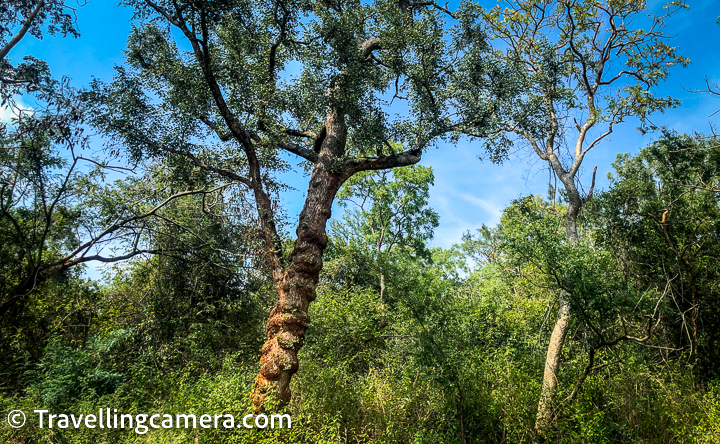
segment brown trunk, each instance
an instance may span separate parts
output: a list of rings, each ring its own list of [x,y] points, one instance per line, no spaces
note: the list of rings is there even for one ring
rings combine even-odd
[[[270,314],[267,326],[267,339],[262,348],[262,355],[260,361],[261,368],[256,380],[253,396],[253,403],[256,408],[261,409],[268,395],[277,399],[281,407],[289,402],[291,395],[289,386],[292,375],[298,370],[298,359],[297,354],[303,343],[305,333],[309,325],[308,306],[315,298],[315,288],[322,265],[321,258],[324,242],[306,242],[305,247],[294,256],[289,267],[277,289],[279,296],[278,303]]]
[[[267,325],[267,339],[262,349],[261,368],[256,380],[253,396],[253,404],[260,410],[268,395],[275,391],[271,396],[277,399],[281,407],[288,403],[291,397],[289,384],[292,376],[298,369],[298,351],[302,347],[305,333],[309,325],[308,309],[310,304],[316,297],[316,290],[322,265],[322,254],[327,244],[326,225],[335,193],[339,187],[339,178],[328,175],[321,181],[314,180],[321,174],[313,174],[312,184],[318,184],[315,190],[311,187],[305,207],[301,213],[295,246],[289,258],[288,267],[279,281],[275,283],[279,298],[275,308],[271,311]]]
[[[346,178],[341,173],[332,170],[334,161],[344,153],[347,131],[343,115],[330,110],[325,125],[327,131],[322,142],[319,157],[312,174],[304,206],[299,216],[295,246],[289,257],[287,269],[280,276],[274,276],[275,284],[279,298],[275,308],[271,311],[267,325],[267,339],[261,350],[260,368],[252,395],[253,404],[258,411],[262,410],[268,396],[277,400],[280,409],[291,400],[290,384],[291,378],[298,370],[298,351],[302,347],[305,333],[309,325],[308,306],[316,297],[316,290],[322,265],[322,255],[327,244],[326,225],[331,215],[331,208],[335,195]]]
[[[552,399],[557,387],[563,347],[570,326],[571,318],[570,307],[564,291],[560,291],[558,316],[550,338],[546,357],[541,394],[539,401],[535,427],[537,434],[544,435],[552,421]],[[572,178],[560,176],[568,195],[569,201],[568,210],[566,214],[566,233],[568,241],[573,243],[578,242],[577,219],[582,203],[579,193]]]

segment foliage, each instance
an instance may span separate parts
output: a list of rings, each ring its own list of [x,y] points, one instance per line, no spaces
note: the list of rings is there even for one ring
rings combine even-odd
[[[466,4],[462,12],[463,39],[471,39],[483,31],[495,45],[493,61],[468,57],[459,71],[466,86],[457,99],[467,114],[466,132],[481,139],[493,160],[500,161],[516,143],[525,145],[550,164],[560,179],[566,174],[573,176],[586,153],[614,131],[614,127],[630,117],[637,117],[644,125],[653,126],[647,119],[649,114],[680,105],[677,99],[657,95],[657,86],[669,76],[670,69],[675,66],[687,66],[690,60],[677,54],[676,49],[668,44],[669,34],[663,29],[669,16],[687,7],[679,2],[668,2],[657,15],[642,1],[617,2],[613,1],[549,1],[540,3],[522,0],[507,2],[487,10],[476,4]],[[477,100],[489,93],[488,100]],[[491,68],[477,69],[488,64]]]
[[[714,142],[667,132],[662,138],[633,157],[621,154],[614,165],[617,172],[612,178],[612,188],[601,195],[593,208],[593,224],[597,226],[597,241],[617,257],[624,273],[639,285],[653,286],[667,292],[668,317],[667,322],[674,332],[666,332],[677,351],[685,350],[692,362],[700,360],[704,372],[717,375],[719,358],[717,354],[717,330],[718,277],[715,262],[718,256],[718,221],[720,217],[718,202],[718,172],[720,152]]]
[[[412,166],[406,168],[358,174],[348,181],[338,194],[339,204],[347,208],[343,223],[331,223],[332,230],[349,244],[369,250],[374,250],[378,253],[390,253],[393,248],[409,248],[418,254],[423,254],[425,246],[432,238],[432,233],[439,223],[439,215],[428,206],[429,190],[433,183],[434,177],[430,168],[421,166]]]
[[[12,64],[9,54],[19,42],[28,35],[38,39],[43,39],[43,30],[46,34],[79,37],[71,7],[63,0],[45,0],[34,2],[23,0],[7,0],[0,8],[0,74],[0,108],[22,110],[17,104],[15,96],[22,92],[33,93],[44,100],[52,96],[57,81],[52,80],[47,63],[27,54],[20,64]],[[6,124],[0,123],[3,128]]]
[[[142,435],[126,429],[0,428],[0,440],[12,443],[536,443],[714,444],[720,437],[720,296],[718,292],[720,153],[715,140],[667,132],[637,155],[620,155],[607,190],[559,203],[528,195],[509,204],[499,225],[464,235],[463,244],[446,250],[430,245],[440,217],[428,204],[434,177],[430,167],[412,166],[434,138],[451,133],[486,137],[494,161],[504,158],[510,145],[504,121],[550,146],[574,148],[578,133],[552,125],[582,116],[578,126],[615,123],[677,105],[673,99],[654,95],[673,65],[687,62],[663,42],[662,17],[643,18],[648,31],[627,27],[646,7],[645,2],[510,2],[507,9],[484,10],[469,2],[452,12],[437,3],[396,1],[130,1],[138,19],[128,42],[127,61],[110,85],[98,81],[81,94],[51,76],[42,60],[11,64],[12,37],[25,20],[29,36],[57,33],[77,36],[71,12],[63,2],[9,1],[0,6],[0,81],[8,104],[21,90],[38,100],[34,109],[20,112],[0,131],[0,303],[8,303],[0,323],[0,403],[12,409],[86,413],[109,407],[133,414],[232,414],[237,418],[256,410],[252,398],[269,313],[278,313],[277,294],[306,284],[314,299],[290,404],[282,408],[294,418],[292,430],[157,429]],[[297,154],[312,172],[307,195],[320,188],[317,176],[344,173],[323,196],[326,206],[306,206],[296,230],[309,236],[292,243],[277,193],[287,187],[281,174],[291,167],[283,152]],[[539,437],[535,425],[552,316],[562,298],[574,313],[562,357],[553,424]],[[88,119],[110,137],[106,159],[93,157],[85,132]],[[94,281],[83,274],[89,261],[114,262]],[[344,214],[324,231],[336,193]],[[274,258],[302,258],[278,275]],[[576,231],[566,229],[569,213],[579,208]],[[597,51],[598,39],[608,37],[614,52]],[[323,225],[305,225],[311,212],[324,215]],[[315,243],[317,256],[301,257],[309,239]],[[625,69],[609,73],[611,54]],[[490,52],[489,41],[510,43]],[[605,31],[607,21],[623,26]]]

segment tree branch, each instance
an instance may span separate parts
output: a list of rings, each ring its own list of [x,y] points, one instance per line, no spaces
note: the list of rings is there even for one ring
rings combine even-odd
[[[400,153],[377,157],[361,157],[348,160],[341,166],[341,175],[344,181],[357,172],[371,170],[379,170],[412,165],[418,163],[421,159],[421,152],[418,150],[410,150]]]
[[[17,33],[0,51],[0,61],[5,59],[5,58],[10,51],[26,34],[39,12],[45,5],[45,0],[39,0],[35,7],[28,16],[21,28]]]

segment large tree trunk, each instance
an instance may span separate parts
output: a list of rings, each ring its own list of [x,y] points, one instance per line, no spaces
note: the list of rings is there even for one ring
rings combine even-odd
[[[553,419],[552,402],[557,386],[563,347],[571,322],[571,310],[565,292],[561,290],[559,297],[559,303],[558,316],[550,338],[545,363],[541,395],[539,401],[535,427],[537,434],[544,435],[551,424]],[[578,214],[583,202],[572,178],[562,180],[563,176],[560,176],[568,195],[569,201],[568,210],[566,214],[566,234],[568,241],[573,243],[578,242],[577,223]]]
[[[358,171],[386,169],[411,165],[420,161],[421,145],[405,152],[375,157],[357,157],[346,159],[346,147],[348,131],[344,112],[340,108],[344,95],[345,82],[348,78],[347,73],[341,72],[328,88],[329,105],[325,122],[315,141],[318,154],[310,180],[305,204],[299,216],[295,246],[288,259],[286,268],[278,267],[273,270],[273,280],[279,296],[278,303],[272,311],[267,324],[267,339],[262,349],[259,371],[252,396],[256,410],[262,410],[268,397],[276,399],[281,409],[291,399],[290,384],[292,376],[298,369],[298,351],[302,347],[305,333],[309,325],[308,307],[316,296],[316,290],[322,265],[322,254],[328,242],[326,228],[335,195],[345,181]],[[372,37],[359,45],[360,54],[367,61],[374,50],[380,47],[380,40]],[[263,209],[258,207],[262,220]],[[261,181],[258,175],[257,184]]]
[[[332,202],[340,184],[339,178],[329,174],[313,174],[307,200],[300,216],[295,246],[289,258],[289,264],[283,275],[275,284],[279,298],[275,308],[271,311],[267,325],[267,340],[263,346],[260,364],[261,368],[256,380],[253,396],[253,404],[260,410],[268,395],[277,399],[281,407],[288,403],[291,397],[290,388],[291,377],[298,369],[298,351],[302,347],[305,333],[309,325],[308,309],[310,304],[316,297],[316,288],[323,265],[322,256],[328,241],[326,233],[326,223],[330,216]]]
[[[304,337],[310,321],[308,314],[309,305],[316,297],[316,288],[323,265],[322,256],[328,242],[326,227],[335,195],[346,178],[338,171],[333,171],[333,162],[344,154],[347,132],[344,116],[330,109],[325,125],[326,133],[322,141],[319,157],[312,174],[304,206],[299,216],[295,246],[289,257],[288,266],[282,275],[274,277],[279,298],[275,308],[271,311],[267,325],[267,339],[261,350],[260,368],[252,395],[254,408],[261,411],[269,395],[277,400],[279,409],[291,400],[290,386],[291,378],[298,370],[298,352],[303,345]]]
[[[280,407],[288,403],[291,397],[290,388],[291,377],[298,369],[298,352],[303,344],[305,333],[309,325],[308,309],[310,304],[316,297],[315,289],[322,266],[322,251],[327,244],[310,235],[297,240],[306,244],[294,256],[290,265],[277,289],[279,296],[278,302],[270,314],[267,326],[267,339],[262,348],[262,355],[260,361],[260,370],[256,380],[253,396],[253,405],[260,410],[269,395],[279,401]]]

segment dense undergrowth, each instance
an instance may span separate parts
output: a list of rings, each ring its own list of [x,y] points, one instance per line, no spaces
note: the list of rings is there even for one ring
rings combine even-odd
[[[300,369],[292,382],[293,400],[284,410],[292,417],[292,429],[153,429],[141,434],[131,429],[3,427],[0,434],[7,443],[536,443],[720,443],[720,385],[717,378],[717,289],[716,268],[717,204],[713,193],[687,193],[681,182],[712,169],[714,151],[697,150],[689,138],[671,136],[635,157],[620,156],[611,188],[592,201],[583,216],[582,241],[573,244],[563,241],[563,206],[532,196],[513,202],[496,228],[484,227],[451,251],[425,247],[438,221],[425,202],[433,176],[429,170],[418,169],[382,179],[388,183],[376,205],[394,206],[413,188],[416,206],[407,216],[429,219],[424,229],[395,237],[393,248],[378,247],[376,213],[347,208],[344,220],[335,224],[317,296],[310,309],[312,323],[300,353]],[[77,274],[65,274],[42,285],[2,326],[0,403],[13,409],[88,414],[107,407],[128,414],[230,414],[238,418],[253,412],[250,401],[267,315],[276,297],[260,258],[237,269],[202,251],[190,258],[158,256],[113,268],[104,282],[91,282]],[[576,316],[564,350],[553,425],[542,438],[534,430],[548,338],[560,289],[570,294]],[[691,248],[697,323],[683,322],[691,306],[684,266],[664,244],[668,239]],[[692,238],[687,238],[687,221],[679,218],[662,230],[650,218],[637,216],[659,210],[692,216]],[[197,227],[222,247],[233,236],[213,222]],[[664,180],[664,173],[672,174],[661,188],[651,180]],[[594,364],[588,372],[588,358],[594,349]]]
[[[148,442],[251,443],[357,443],[368,442],[399,443],[535,443],[534,424],[544,350],[538,337],[548,297],[521,283],[502,281],[499,270],[489,267],[456,286],[443,283],[432,273],[414,277],[428,291],[399,300],[380,301],[378,292],[359,287],[336,291],[324,286],[312,309],[313,327],[302,352],[302,367],[293,385],[294,399],[286,411],[293,416],[291,430],[152,430],[142,435],[130,430],[9,430],[2,431],[5,442],[100,443]],[[128,413],[230,413],[238,417],[251,412],[249,396],[257,369],[255,354],[237,352],[242,336],[220,354],[200,332],[202,325],[187,324],[188,336],[150,350],[139,348],[123,363],[117,357],[130,352],[138,333],[125,329],[94,333],[82,346],[72,345],[59,336],[47,342],[37,369],[27,376],[28,385],[24,393],[3,393],[2,403],[26,411],[42,408],[57,412],[88,413],[109,407]],[[631,358],[592,374],[583,385],[581,395],[564,409],[550,435],[550,443],[714,443],[720,436],[720,391],[716,385],[699,383],[691,369],[676,363],[659,363],[642,350],[635,350]],[[577,339],[570,348],[561,379],[565,397],[586,363],[581,343]],[[154,362],[166,353],[187,360],[179,364]]]

